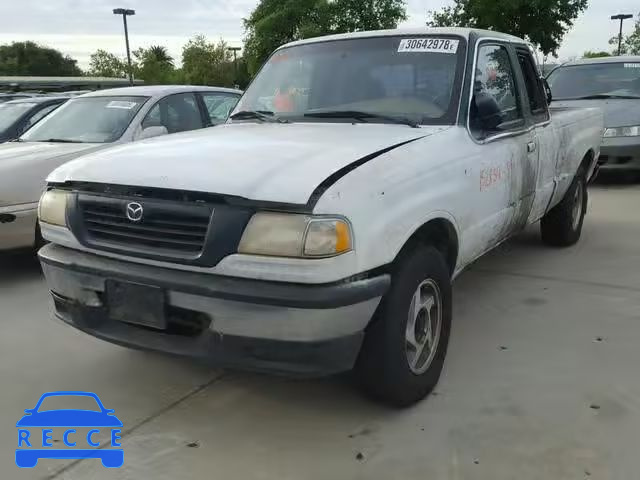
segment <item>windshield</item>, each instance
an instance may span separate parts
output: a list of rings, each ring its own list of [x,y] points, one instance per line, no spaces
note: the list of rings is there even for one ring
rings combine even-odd
[[[34,103],[2,103],[0,106],[0,132],[11,126],[27,112],[37,105]]]
[[[553,71],[547,79],[551,87],[554,100],[565,100],[596,96],[605,96],[640,97],[640,62],[612,63],[592,64],[561,67]]]
[[[464,40],[456,37],[432,36],[428,37],[381,37],[322,42],[290,47],[277,51],[267,62],[245,94],[233,113],[253,111],[272,112],[283,120],[328,121],[346,121],[340,117],[314,117],[318,112],[363,112],[380,116],[376,118],[359,116],[363,121],[393,123],[391,117],[404,118],[423,124],[445,124],[455,122],[465,53]]]
[[[20,138],[26,141],[63,141],[85,143],[110,143],[119,139],[126,129],[139,109],[149,97],[134,96],[107,96],[103,97],[84,97],[72,99],[62,107],[39,123]]]

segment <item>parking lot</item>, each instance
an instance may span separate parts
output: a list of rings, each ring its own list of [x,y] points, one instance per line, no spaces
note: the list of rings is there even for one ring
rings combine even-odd
[[[298,381],[216,370],[155,354],[133,351],[104,343],[50,319],[51,302],[37,264],[30,255],[0,257],[0,356],[2,439],[2,478],[113,479],[241,478],[246,479],[326,478],[537,479],[637,479],[637,433],[640,429],[640,348],[640,189],[637,184],[610,183],[593,187],[582,241],[574,249],[556,250],[542,246],[534,227],[481,260],[458,278],[455,287],[454,327],[444,375],[435,394],[413,408],[401,411],[384,408],[360,396],[350,385],[348,376],[317,381]],[[48,390],[92,390],[123,420],[124,467],[118,470],[103,469],[98,460],[41,462],[35,469],[19,471],[13,461],[16,439],[15,421]]]

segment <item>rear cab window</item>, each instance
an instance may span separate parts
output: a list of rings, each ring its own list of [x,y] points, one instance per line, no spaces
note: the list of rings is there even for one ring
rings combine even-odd
[[[530,51],[526,48],[516,47],[516,53],[523,76],[524,84],[526,88],[526,94],[528,101],[528,107],[529,113],[537,123],[544,122],[550,120],[543,83]]]

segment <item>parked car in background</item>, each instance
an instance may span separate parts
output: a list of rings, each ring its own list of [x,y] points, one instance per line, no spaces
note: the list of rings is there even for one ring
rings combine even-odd
[[[37,96],[39,96],[35,94],[23,93],[0,93],[0,103],[3,103],[9,101],[18,99],[29,98]]]
[[[209,132],[194,132],[95,153],[54,170],[39,206],[43,237],[52,242],[38,251],[59,318],[82,331],[111,342],[199,359],[217,365],[307,376],[331,374],[355,368],[357,378],[370,394],[403,407],[421,399],[435,387],[444,364],[452,318],[452,280],[475,260],[527,226],[540,221],[543,242],[565,248],[579,241],[587,207],[587,183],[594,171],[604,131],[602,113],[598,108],[568,108],[549,111],[543,83],[527,42],[495,31],[423,28],[355,33],[304,40],[283,46],[270,57],[230,117],[232,121]]]
[[[38,97],[26,98],[0,103],[0,143],[12,140],[17,138],[35,124],[68,100],[68,98],[62,97],[48,97]]]
[[[76,90],[74,91],[66,91],[53,93],[53,95],[69,97],[73,97],[82,95],[93,92],[95,90]]]
[[[16,142],[0,144],[0,250],[32,246],[39,241],[36,218],[37,201],[44,187],[46,177],[52,170],[66,162],[87,153],[107,148],[114,145],[163,135],[208,127],[224,122],[241,95],[241,91],[212,87],[186,86],[140,86],[97,91],[71,99],[21,136]]]
[[[602,171],[622,170],[632,172],[636,175],[640,175],[640,56],[620,56],[577,60],[558,67],[547,78],[553,94],[553,104],[554,108],[571,107],[597,107],[603,110],[605,118],[605,130],[601,151],[600,162]]]

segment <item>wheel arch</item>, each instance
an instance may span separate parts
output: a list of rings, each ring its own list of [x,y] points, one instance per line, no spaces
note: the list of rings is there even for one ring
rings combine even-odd
[[[399,251],[394,260],[394,265],[401,258],[416,247],[428,245],[435,247],[444,257],[449,269],[450,275],[453,276],[458,262],[460,248],[460,244],[458,230],[453,220],[447,216],[441,215],[429,219],[414,229]]]
[[[595,169],[596,165],[596,158],[594,150],[590,148],[584,155],[579,166],[578,171],[583,170],[587,173],[587,179],[589,179],[593,173]]]

